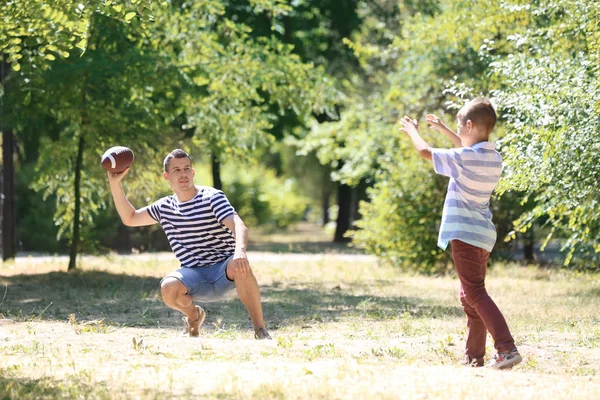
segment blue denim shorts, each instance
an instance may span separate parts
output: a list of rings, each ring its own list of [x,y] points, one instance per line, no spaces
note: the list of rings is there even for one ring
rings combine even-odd
[[[195,301],[206,303],[231,299],[236,295],[236,287],[234,281],[228,279],[226,275],[226,269],[228,262],[234,257],[232,256],[223,261],[209,266],[197,267],[183,267],[168,274],[163,280],[169,277],[175,278],[179,280],[187,287],[188,291]]]

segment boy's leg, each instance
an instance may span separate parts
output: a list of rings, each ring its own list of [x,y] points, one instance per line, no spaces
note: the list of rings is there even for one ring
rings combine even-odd
[[[470,363],[474,361],[478,367],[484,365],[485,346],[486,344],[487,330],[481,318],[475,309],[468,304],[463,287],[461,283],[460,300],[464,311],[467,316],[467,336],[465,350],[465,354],[468,358],[468,362]]]
[[[465,294],[465,300],[477,313],[494,340],[494,345],[499,353],[508,352],[516,348],[507,324],[502,314],[485,289],[485,274],[487,266],[487,261],[489,257],[489,252],[458,240],[452,240],[452,254],[454,259],[456,270]]]

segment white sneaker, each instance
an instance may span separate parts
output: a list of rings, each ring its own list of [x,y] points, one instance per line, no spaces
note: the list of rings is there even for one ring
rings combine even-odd
[[[495,369],[509,369],[518,364],[523,360],[519,353],[517,349],[511,350],[513,351],[502,353],[497,353],[492,360],[488,363],[487,367]]]

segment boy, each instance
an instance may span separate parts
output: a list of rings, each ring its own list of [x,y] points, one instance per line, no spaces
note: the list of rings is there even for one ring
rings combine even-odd
[[[425,119],[432,127],[450,138],[458,149],[432,149],[420,136],[417,129],[417,121],[405,116],[401,121],[403,131],[407,133],[421,157],[433,161],[435,173],[450,177],[439,234],[438,246],[444,250],[450,242],[456,271],[461,283],[460,299],[467,317],[467,337],[464,364],[476,367],[484,366],[486,330],[491,333],[497,353],[487,366],[496,369],[509,369],[522,361],[504,317],[485,289],[485,278],[488,259],[496,240],[496,232],[489,206],[490,197],[500,178],[502,166],[501,156],[495,149],[494,143],[488,141],[496,121],[495,109],[487,99],[479,98],[467,103],[458,113],[458,134],[452,131],[434,115],[428,114]]]
[[[118,174],[108,173],[109,182],[116,208],[124,224],[128,226],[143,226],[161,223],[174,253],[181,263],[181,268],[167,275],[160,283],[162,297],[166,305],[183,313],[186,332],[192,337],[199,337],[199,329],[207,316],[204,310],[193,301],[208,302],[228,299],[237,291],[238,296],[247,309],[253,324],[256,339],[271,339],[264,323],[259,288],[248,261],[246,253],[249,231],[222,191],[210,187],[194,185],[195,172],[189,154],[179,148],[167,155],[163,163],[163,176],[170,184],[174,194],[158,200],[149,206],[135,210],[124,193],[120,183],[130,169]]]

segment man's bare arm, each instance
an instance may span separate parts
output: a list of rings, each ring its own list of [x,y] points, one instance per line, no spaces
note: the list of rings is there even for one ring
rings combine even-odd
[[[147,210],[147,207],[137,210],[132,206],[125,195],[121,185],[122,180],[129,170],[127,169],[119,174],[108,172],[108,179],[115,206],[123,223],[128,226],[145,226],[157,223],[150,215]]]
[[[247,258],[246,252],[248,244],[248,229],[241,218],[235,213],[223,219],[222,224],[224,225],[233,232],[236,244],[233,259],[233,267],[239,270],[242,274],[246,274],[251,270]]]

